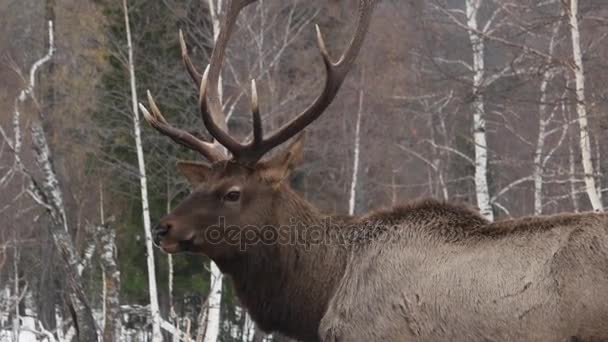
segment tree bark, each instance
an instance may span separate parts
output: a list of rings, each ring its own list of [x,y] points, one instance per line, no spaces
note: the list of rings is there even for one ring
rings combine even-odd
[[[15,245],[13,248],[13,272],[14,276],[13,283],[13,288],[14,310],[12,320],[12,337],[13,341],[17,341],[20,333],[20,317],[19,302],[21,297],[19,281],[20,278],[19,273],[19,251],[16,245],[16,238],[12,240]]]
[[[363,86],[363,76],[361,76],[361,84],[359,92],[358,101],[358,109],[357,113],[355,131],[355,135],[353,151],[354,156],[353,159],[353,168],[352,172],[351,181],[349,201],[349,215],[354,215],[356,207],[357,191],[359,179],[358,175],[360,158],[360,140],[361,120],[363,109],[363,99],[364,93]]]
[[[82,286],[82,280],[78,271],[79,259],[72,241],[68,233],[67,223],[62,198],[62,193],[58,178],[54,170],[51,154],[44,132],[39,122],[33,122],[32,127],[32,138],[37,163],[43,174],[43,179],[39,184],[32,178],[32,188],[39,198],[42,198],[51,217],[49,228],[56,247],[59,251],[65,263],[64,267],[66,278],[66,284],[69,290],[70,303],[76,319],[78,337],[79,341],[98,341],[98,330]]]
[[[207,312],[204,316],[205,321],[199,323],[199,330],[202,326],[204,329],[203,342],[215,342],[218,340],[220,327],[220,319],[222,292],[223,276],[216,264],[210,260],[210,288],[209,297],[207,301]],[[216,0],[216,4],[213,0],[207,0],[210,12],[213,28],[214,44],[216,41],[220,31],[219,22],[219,16],[222,10],[223,4],[223,0]],[[223,83],[220,76],[218,87],[218,94],[222,99],[223,91]],[[227,130],[227,121],[223,127]],[[225,118],[226,121],[229,119]]]
[[[132,40],[129,20],[127,0],[123,0],[123,7],[128,48],[128,69],[130,82],[135,142],[138,162],[142,207],[142,212],[145,236],[145,242],[147,254],[148,281],[150,302],[150,311],[152,323],[152,342],[162,342],[162,337],[160,323],[160,313],[158,301],[154,255],[154,249],[152,241],[151,226],[148,198],[147,181],[141,134],[141,126],[138,107],[138,102],[134,64]]]
[[[590,134],[585,97],[585,82],[584,67],[582,59],[579,24],[578,19],[578,0],[570,0],[569,8],[567,11],[569,19],[574,63],[574,70],[576,90],[576,108],[578,116],[579,130],[580,138],[579,143],[581,151],[582,163],[584,174],[584,178],[586,191],[594,211],[603,211],[603,207],[601,199],[601,195],[597,190],[595,178],[595,171],[592,160],[592,155],[590,138]]]
[[[207,301],[207,308],[208,312],[206,316],[206,327],[203,342],[213,342],[218,341],[220,324],[220,315],[222,292],[222,276],[221,272],[215,263],[211,262],[211,279],[209,297]]]
[[[120,309],[120,272],[117,260],[116,231],[113,227],[111,221],[100,224],[98,228],[98,233],[100,244],[100,261],[103,269],[105,281],[104,285],[105,297],[105,316],[104,318],[105,324],[103,332],[104,341],[108,342],[119,341],[122,329]]]
[[[35,93],[37,73],[40,68],[51,60],[55,52],[54,39],[54,21],[48,21],[48,52],[31,66],[26,86],[20,92],[15,101],[15,107],[13,117],[14,138],[11,148],[15,157],[15,166],[28,180],[28,193],[36,203],[44,207],[50,217],[49,230],[55,246],[63,259],[67,289],[66,293],[74,315],[79,341],[98,341],[98,330],[82,286],[82,280],[78,271],[79,258],[69,233],[61,186],[54,168],[51,152],[43,129],[40,122],[35,120],[31,125],[31,134],[36,163],[40,171],[41,176],[37,178],[21,163],[21,154],[20,105],[29,99],[35,104],[36,109],[41,115],[41,110],[36,99]],[[3,131],[4,138],[10,143]]]
[[[479,34],[478,15],[482,0],[466,0],[466,13],[469,38],[471,45],[473,56],[473,130],[475,157],[475,183],[477,203],[481,214],[489,220],[493,220],[494,216],[491,204],[488,183],[488,149],[486,135],[485,105],[482,90],[485,73],[485,59],[484,42],[483,37]]]

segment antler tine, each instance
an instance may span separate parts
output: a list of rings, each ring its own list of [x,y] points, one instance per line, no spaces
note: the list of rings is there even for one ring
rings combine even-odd
[[[257,89],[256,83],[254,79],[252,79],[251,84],[251,104],[253,127],[253,139],[250,145],[257,146],[263,143],[263,130],[259,108]]]
[[[192,62],[189,56],[187,46],[183,34],[182,30],[180,28],[179,33],[179,40],[182,57],[184,63],[190,76],[194,83],[196,88],[198,88],[202,81],[202,75],[198,71]]]
[[[220,29],[216,44],[213,50],[210,63],[203,77],[200,100],[201,112],[205,124],[211,135],[222,145],[233,154],[234,158],[239,159],[244,151],[244,146],[235,141],[227,132],[227,125],[225,121],[226,116],[223,111],[218,91],[218,86],[222,63],[225,56],[226,47],[235,25],[238,14],[242,9],[257,0],[234,0],[228,2],[226,13],[222,18]]]
[[[360,0],[358,7],[358,16],[355,33],[348,47],[341,57],[337,62],[332,62],[329,56],[324,39],[318,26],[316,26],[318,46],[326,68],[326,78],[324,88],[321,93],[308,108],[303,111],[293,119],[280,128],[264,141],[263,148],[267,151],[281,144],[294,136],[319,117],[332,102],[358,55],[371,21],[371,15],[377,0]]]
[[[208,66],[204,72],[201,84],[199,98],[199,104],[202,117],[205,126],[209,132],[216,140],[236,157],[242,149],[244,147],[231,137],[222,127],[226,127],[223,110],[215,115],[222,117],[220,124],[219,125],[213,116],[212,111],[206,99],[209,91],[208,82],[209,71],[210,67]]]
[[[181,145],[198,152],[211,162],[215,162],[224,159],[225,157],[213,144],[202,141],[191,134],[183,130],[175,128],[169,124],[161,113],[152,96],[148,89],[147,95],[149,106],[152,112],[150,113],[142,103],[139,103],[139,107],[143,115],[145,120],[162,134],[168,136],[174,141]]]

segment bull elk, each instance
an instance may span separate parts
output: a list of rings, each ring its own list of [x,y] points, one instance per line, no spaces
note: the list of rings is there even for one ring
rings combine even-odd
[[[189,252],[206,254],[232,279],[237,295],[259,327],[265,331],[275,331],[303,341],[608,341],[608,216],[601,214],[567,214],[545,217],[535,217],[489,223],[474,211],[459,206],[427,200],[355,217],[324,215],[289,187],[288,175],[302,157],[304,136],[298,134],[321,115],[336,95],[360,49],[369,25],[375,0],[359,0],[358,19],[352,40],[339,60],[332,61],[317,26],[317,39],[327,74],[323,90],[310,106],[267,138],[263,133],[255,83],[252,87],[253,139],[241,144],[228,134],[218,93],[218,82],[227,44],[240,11],[255,0],[229,1],[209,67],[202,75],[190,60],[184,40],[180,33],[183,60],[190,75],[200,92],[199,104],[205,126],[216,142],[206,142],[170,125],[148,92],[149,110],[140,105],[146,119],[152,126],[178,143],[199,152],[209,163],[179,162],[177,167],[193,186],[191,194],[159,223],[154,232],[155,241],[166,253]],[[284,152],[266,160],[261,159],[269,151],[295,137]]]

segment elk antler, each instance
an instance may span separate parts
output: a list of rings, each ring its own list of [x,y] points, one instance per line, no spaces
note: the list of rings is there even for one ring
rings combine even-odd
[[[252,106],[254,131],[253,140],[247,144],[240,144],[229,135],[226,131],[223,111],[218,92],[218,83],[227,44],[234,27],[239,11],[256,0],[236,0],[229,3],[226,15],[222,20],[220,33],[213,51],[210,64],[203,77],[199,99],[203,121],[209,132],[216,140],[232,153],[234,160],[244,163],[255,163],[268,151],[294,136],[319,117],[334,99],[348,72],[352,66],[360,49],[369,26],[372,11],[376,0],[360,0],[358,7],[358,18],[354,35],[348,47],[341,57],[337,62],[332,62],[318,25],[316,27],[318,44],[327,74],[324,89],[310,106],[267,138],[263,138],[255,81],[252,82]]]
[[[200,84],[199,102],[202,118],[206,128],[216,141],[232,153],[234,160],[246,164],[252,164],[258,161],[264,154],[297,134],[319,117],[334,99],[359,52],[370,23],[371,16],[376,0],[359,0],[357,24],[354,35],[345,51],[337,62],[332,62],[319,27],[316,26],[318,46],[325,66],[326,74],[324,88],[310,106],[269,136],[264,139],[258,103],[256,84],[252,79],[252,98],[253,140],[245,145],[238,142],[229,135],[219,94],[218,86],[222,64],[229,39],[232,33],[239,13],[244,8],[257,0],[234,0],[228,2],[225,16],[221,19],[220,30],[216,44],[213,50],[210,63],[202,76],[189,58],[182,32],[180,30],[180,44],[183,60],[190,76],[195,84]],[[216,144],[207,143],[186,132],[170,126],[161,114],[149,93],[148,100],[153,114],[151,114],[140,104],[145,119],[154,127],[177,142],[200,153],[212,162],[226,158]]]
[[[139,107],[146,121],[150,124],[162,134],[167,136],[176,142],[203,155],[207,160],[213,163],[228,158],[217,144],[206,142],[194,136],[188,132],[174,127],[169,124],[161,113],[149,91],[147,91],[147,95],[149,106],[152,112],[151,114],[140,102]],[[182,57],[188,73],[197,87],[201,84],[203,77],[198,71],[190,59],[185,41],[181,29],[179,31],[179,39]]]
[[[143,114],[145,120],[161,133],[169,137],[179,144],[198,152],[211,162],[215,162],[220,160],[225,159],[225,155],[218,149],[216,145],[204,141],[183,130],[175,128],[168,123],[161,113],[153,99],[149,91],[147,93],[149,105],[152,112],[151,114],[140,102],[139,107]]]
[[[189,57],[187,47],[184,39],[182,30],[180,28],[179,33],[179,39],[181,52],[183,61],[185,65],[190,76],[198,89],[202,81],[202,75],[198,71],[194,65]]]

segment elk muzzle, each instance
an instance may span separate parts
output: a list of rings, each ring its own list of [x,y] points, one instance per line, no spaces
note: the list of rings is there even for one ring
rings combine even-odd
[[[160,220],[162,221],[152,230],[152,236],[154,244],[162,249],[165,253],[176,253],[184,251],[191,250],[194,242],[195,233],[191,226],[182,222],[173,216],[168,216]]]

